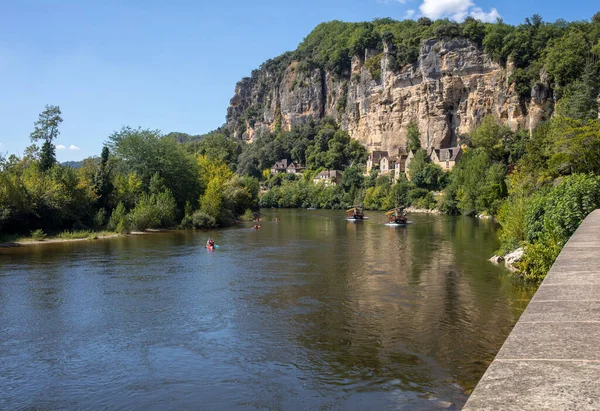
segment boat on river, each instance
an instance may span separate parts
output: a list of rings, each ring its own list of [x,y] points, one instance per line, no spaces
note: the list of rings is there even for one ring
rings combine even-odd
[[[363,211],[361,207],[357,206],[354,206],[353,208],[346,210],[347,216],[347,220],[350,221],[361,221],[369,218],[365,216]]]
[[[391,210],[386,213],[388,216],[388,223],[385,224],[388,226],[406,226],[408,223],[408,221],[405,210],[399,207],[397,209]]]

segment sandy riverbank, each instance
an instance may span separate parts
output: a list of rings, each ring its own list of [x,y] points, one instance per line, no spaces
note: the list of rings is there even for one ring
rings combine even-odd
[[[156,233],[171,231],[176,231],[172,229],[149,229],[143,232],[132,232],[128,234],[118,234],[116,233],[112,234],[96,235],[92,234],[83,238],[53,238],[51,237],[43,240],[21,239],[13,241],[0,243],[0,248],[7,248],[28,246],[50,244],[76,242],[93,241],[133,235],[146,235]]]

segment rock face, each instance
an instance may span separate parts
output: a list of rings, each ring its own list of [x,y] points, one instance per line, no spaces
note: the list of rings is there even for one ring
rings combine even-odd
[[[327,116],[333,116],[351,136],[372,150],[387,150],[392,153],[406,145],[406,133],[409,122],[416,121],[422,136],[422,146],[440,148],[456,145],[460,135],[469,132],[488,114],[494,115],[513,129],[532,129],[540,122],[550,117],[555,107],[552,92],[545,82],[543,72],[539,83],[532,89],[531,98],[523,99],[517,95],[508,80],[512,70],[510,62],[505,69],[487,57],[481,49],[466,39],[439,40],[431,39],[423,43],[417,63],[394,73],[390,68],[390,44],[384,44],[384,53],[366,50],[365,55],[353,59],[350,72],[340,75],[317,68],[311,68],[288,55],[289,61],[281,58],[275,68],[265,65],[251,76],[238,83],[227,114],[227,123],[237,137],[251,141],[259,130],[282,128],[289,129],[292,125]],[[381,59],[381,75],[372,75],[365,65],[366,59]]]

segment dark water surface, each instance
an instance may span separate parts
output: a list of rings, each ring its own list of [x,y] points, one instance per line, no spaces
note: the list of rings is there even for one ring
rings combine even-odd
[[[265,211],[262,231],[252,231],[249,225],[209,233],[221,247],[216,253],[203,250],[207,232],[175,232],[79,243],[55,244],[0,250],[0,409],[40,408],[49,409],[417,409],[460,408],[511,330],[534,291],[511,279],[504,270],[486,261],[498,246],[494,224],[467,218],[411,215],[414,224],[404,228],[385,227],[383,213],[370,213],[371,219],[361,223],[346,222],[341,211]],[[272,222],[275,214],[283,219],[279,225]]]

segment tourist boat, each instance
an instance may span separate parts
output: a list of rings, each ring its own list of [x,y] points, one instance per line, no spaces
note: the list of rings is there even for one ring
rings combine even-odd
[[[346,209],[347,215],[347,220],[352,221],[361,221],[368,218],[369,217],[365,217],[363,211],[361,207],[356,206],[352,208],[347,210]]]
[[[406,214],[403,208],[398,208],[389,211],[385,214],[389,216],[387,225],[390,226],[404,226],[408,224],[408,222]]]

